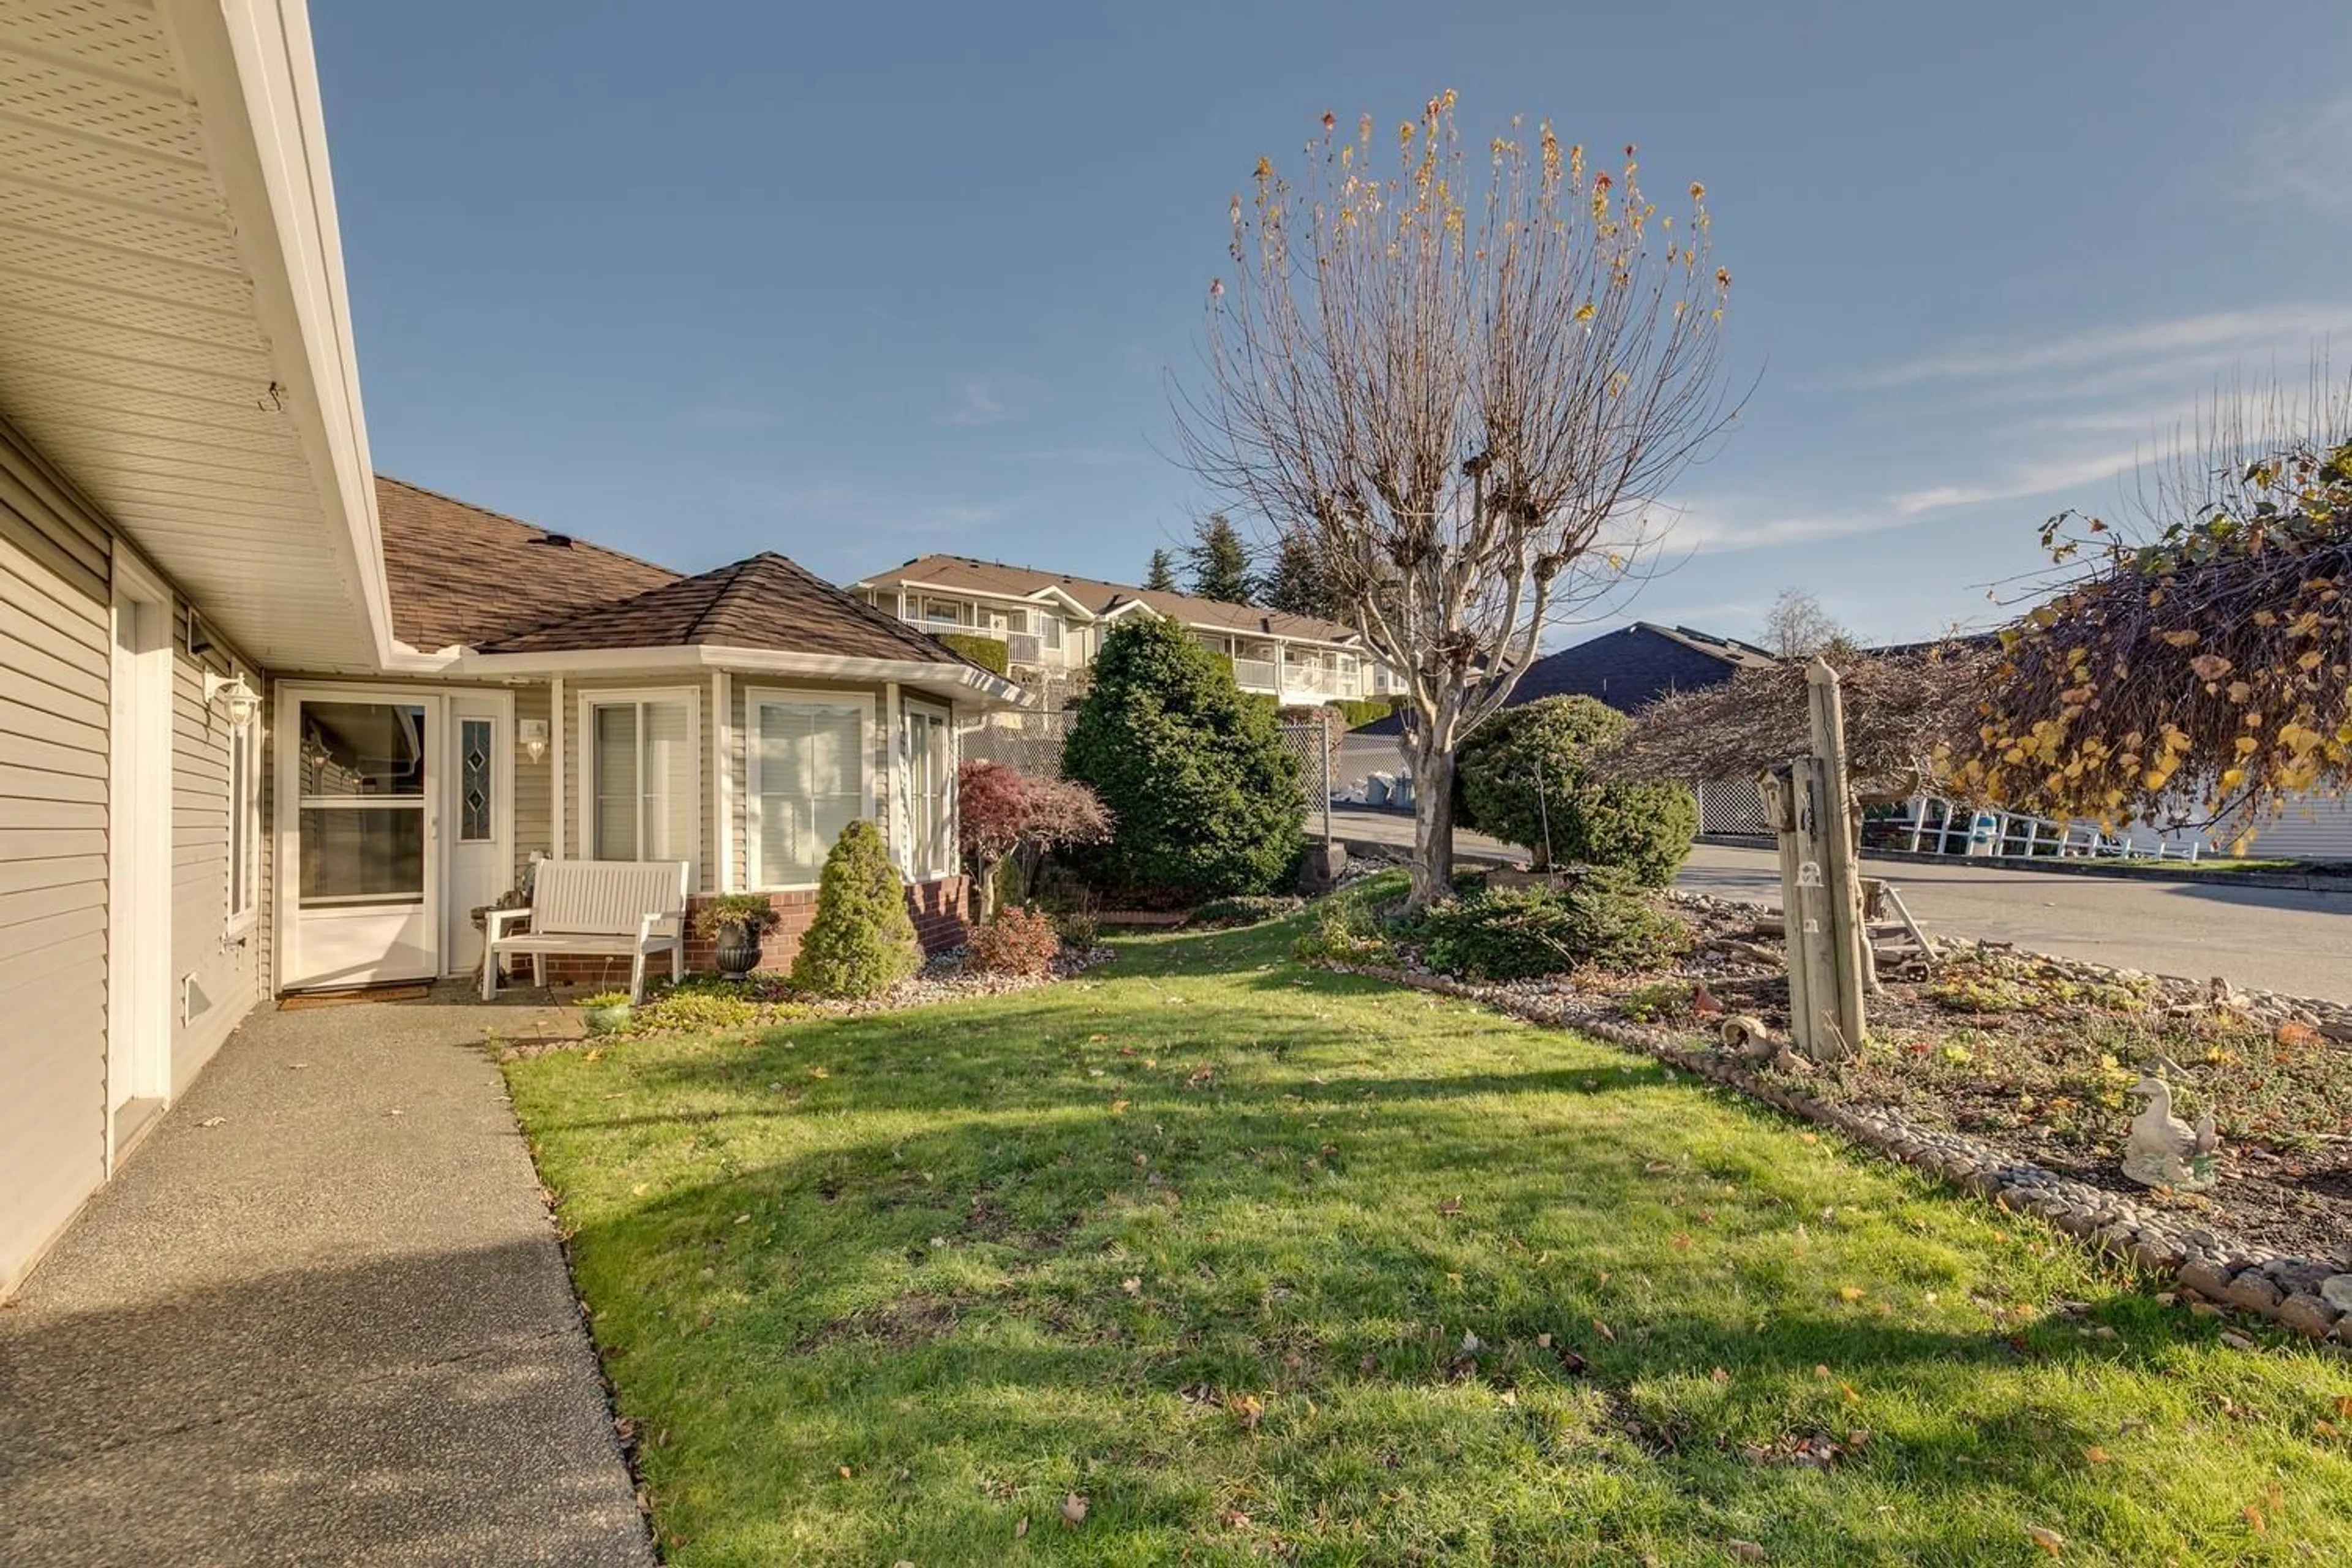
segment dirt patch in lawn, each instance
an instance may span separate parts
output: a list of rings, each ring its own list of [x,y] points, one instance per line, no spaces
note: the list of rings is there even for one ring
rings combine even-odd
[[[1870,1005],[1870,1040],[1855,1061],[1827,1070],[1780,1068],[1813,1096],[1846,1104],[1895,1107],[1917,1123],[1954,1130],[2084,1183],[2124,1193],[2279,1252],[2320,1258],[2352,1236],[2352,1052],[2339,1012],[2326,1004],[2232,992],[2203,984],[2021,952],[2005,945],[1939,940],[1940,961],[1889,965]],[[1725,1016],[1751,1015],[1785,1032],[1790,1006],[1776,919],[1757,906],[1679,895],[1673,901],[1696,933],[1691,954],[1671,971],[1633,975],[1580,974],[1543,984],[1610,998],[1633,1021],[1713,1032]],[[2131,1086],[2153,1073],[2173,1084],[2177,1114],[2190,1120],[2210,1105],[2225,1142],[2222,1183],[2208,1194],[2150,1191],[2123,1178],[2118,1165],[2128,1124],[2140,1103]]]

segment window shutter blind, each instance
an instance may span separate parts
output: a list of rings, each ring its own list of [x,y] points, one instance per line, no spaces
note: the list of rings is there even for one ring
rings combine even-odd
[[[759,842],[757,874],[763,887],[805,885],[818,881],[825,856],[844,827],[865,813],[864,709],[853,704],[766,702],[760,704],[754,739],[758,751],[756,811]]]
[[[698,759],[691,742],[692,715],[688,706],[680,701],[647,702],[641,707],[644,728],[643,771],[645,795],[643,820],[646,848],[641,859],[692,861],[698,859],[696,794],[698,778]]]
[[[595,758],[592,857],[598,859],[636,860],[638,856],[638,709],[634,704],[614,704],[593,708]]]

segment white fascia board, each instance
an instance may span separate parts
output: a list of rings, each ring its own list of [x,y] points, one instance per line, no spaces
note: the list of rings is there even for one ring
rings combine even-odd
[[[877,683],[895,681],[939,695],[976,702],[990,709],[1027,706],[1030,695],[1018,685],[977,667],[914,660],[894,660],[696,645],[639,649],[597,649],[540,653],[486,654],[462,650],[429,655],[403,652],[393,665],[399,672],[460,679],[507,679],[723,670],[735,674],[780,675]]]
[[[161,10],[204,126],[208,158],[255,285],[257,310],[278,379],[333,532],[333,541],[379,662],[389,662],[394,647],[380,529],[314,56],[304,0],[161,0]]]

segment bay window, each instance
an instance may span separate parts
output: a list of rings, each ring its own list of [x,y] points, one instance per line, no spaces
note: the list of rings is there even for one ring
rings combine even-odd
[[[746,861],[752,888],[770,890],[815,886],[827,854],[846,824],[872,815],[874,795],[870,763],[873,700],[865,695],[751,691],[746,696]]]
[[[582,729],[588,754],[582,789],[583,833],[591,858],[626,861],[695,861],[698,858],[700,777],[695,694],[688,691],[587,693],[581,698]]]

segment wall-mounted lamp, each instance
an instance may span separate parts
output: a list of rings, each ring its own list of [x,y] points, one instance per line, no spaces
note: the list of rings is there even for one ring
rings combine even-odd
[[[541,761],[549,748],[549,721],[542,720],[521,720],[518,725],[518,734],[521,750],[529,762],[535,764]]]
[[[204,693],[206,705],[221,707],[230,725],[240,729],[251,721],[260,707],[260,697],[242,678],[223,676],[207,670],[204,676]]]

